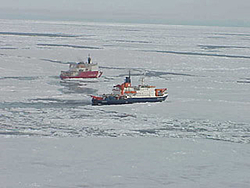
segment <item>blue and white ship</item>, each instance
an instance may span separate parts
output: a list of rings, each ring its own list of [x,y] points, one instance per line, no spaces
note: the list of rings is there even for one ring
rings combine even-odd
[[[155,86],[144,85],[143,80],[141,85],[135,86],[131,86],[131,81],[130,74],[129,72],[129,76],[125,78],[125,82],[123,84],[114,86],[114,87],[111,94],[104,94],[101,96],[91,96],[92,98],[92,105],[106,105],[123,104],[127,104],[143,102],[160,102],[164,101],[168,97],[167,88],[158,89],[157,90]]]

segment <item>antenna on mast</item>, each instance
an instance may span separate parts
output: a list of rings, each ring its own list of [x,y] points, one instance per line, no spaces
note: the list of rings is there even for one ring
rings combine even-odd
[[[145,85],[144,84],[145,76],[147,74],[143,73],[143,76],[138,80],[141,82],[141,86]]]
[[[145,78],[143,76],[141,79],[141,84],[143,87],[144,83]]]

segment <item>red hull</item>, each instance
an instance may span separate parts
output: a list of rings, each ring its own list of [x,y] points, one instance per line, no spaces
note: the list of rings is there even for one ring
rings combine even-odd
[[[80,72],[76,75],[72,76],[74,75],[65,75],[61,74],[60,77],[62,79],[72,79],[87,78],[97,78],[101,76],[102,74],[102,72],[98,71],[88,71],[84,72]]]

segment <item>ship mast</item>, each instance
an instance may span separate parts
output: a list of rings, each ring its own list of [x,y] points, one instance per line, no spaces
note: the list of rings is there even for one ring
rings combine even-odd
[[[141,84],[143,87],[144,83],[144,77],[143,77],[139,80],[141,80]]]
[[[127,77],[125,77],[125,83],[127,83],[131,84],[131,78],[130,69],[129,72],[129,76]]]

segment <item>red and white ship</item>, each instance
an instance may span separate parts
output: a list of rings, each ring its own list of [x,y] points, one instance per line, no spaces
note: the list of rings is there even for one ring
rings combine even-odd
[[[61,71],[60,78],[63,79],[78,79],[95,78],[99,78],[102,74],[102,72],[100,71],[97,63],[92,63],[92,61],[90,57],[88,57],[88,62],[71,63],[69,66],[69,70],[67,71]]]

